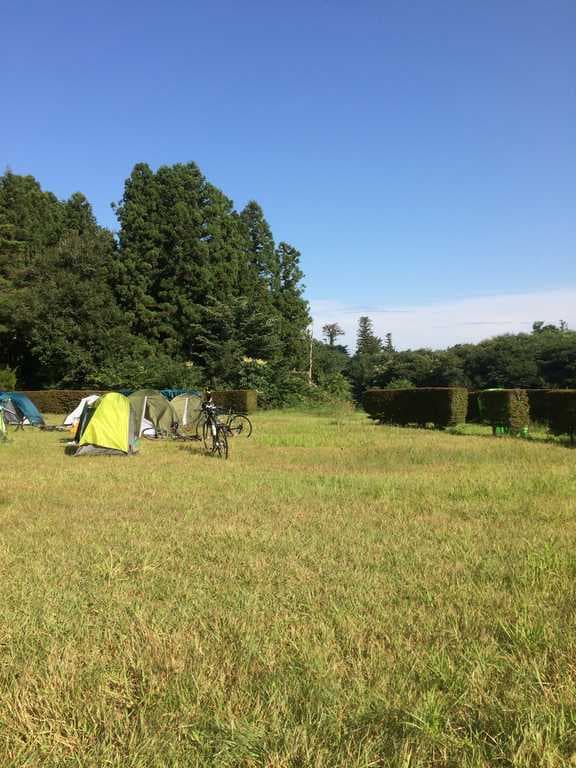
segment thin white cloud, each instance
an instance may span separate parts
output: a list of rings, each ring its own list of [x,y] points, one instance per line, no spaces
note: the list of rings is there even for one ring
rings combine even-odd
[[[390,331],[397,349],[425,347],[442,348],[458,343],[476,342],[495,335],[530,331],[533,322],[538,320],[556,324],[562,319],[572,328],[576,328],[576,287],[560,290],[519,294],[506,294],[470,297],[425,305],[389,307],[359,306],[332,300],[311,300],[311,307],[315,335],[320,338],[322,325],[337,321],[346,333],[340,340],[353,351],[359,316],[368,315],[373,321],[375,333],[382,337]]]

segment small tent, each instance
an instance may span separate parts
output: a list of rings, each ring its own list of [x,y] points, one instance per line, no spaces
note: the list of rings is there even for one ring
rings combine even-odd
[[[194,425],[197,421],[200,414],[200,408],[202,401],[202,397],[197,394],[186,393],[176,396],[171,402],[176,414],[178,423],[181,428],[187,428]]]
[[[128,398],[134,409],[136,417],[136,428],[138,436],[143,435],[147,437],[158,437],[170,434],[178,424],[176,413],[172,405],[158,390],[139,390],[131,394]]]
[[[125,455],[137,452],[137,438],[135,414],[130,402],[126,397],[118,393],[108,393],[87,406],[82,413],[76,436],[77,447],[74,452],[74,456],[102,454]]]
[[[10,401],[12,405],[11,410],[5,407],[6,411],[5,415],[8,423],[14,423],[24,425],[44,426],[44,419],[32,401],[24,393],[10,392],[2,392],[0,395],[0,401],[4,402]],[[17,412],[18,418],[14,420],[13,414],[7,412],[10,410]]]
[[[3,413],[3,419],[5,426],[12,425],[18,427],[23,427],[25,418],[23,413],[13,401],[9,393],[5,392],[0,393],[0,407],[2,407]]]
[[[63,426],[71,426],[79,422],[85,407],[92,404],[99,399],[99,395],[90,395],[81,399],[81,400],[74,410],[64,418]]]

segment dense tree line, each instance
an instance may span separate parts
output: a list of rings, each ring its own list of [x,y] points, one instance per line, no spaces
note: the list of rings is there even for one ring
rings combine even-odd
[[[390,334],[383,340],[376,336],[369,317],[361,317],[359,323],[356,352],[344,362],[345,348],[336,348],[342,357],[342,369],[350,379],[355,397],[359,399],[367,387],[403,387],[418,386],[437,387],[459,385],[474,389],[498,387],[541,388],[576,388],[576,332],[568,329],[563,321],[557,325],[534,322],[531,333],[505,334],[475,344],[459,344],[444,350],[421,349],[401,351],[394,350]]]
[[[137,164],[126,181],[122,198],[115,207],[119,225],[117,237],[97,224],[87,199],[78,192],[65,202],[43,190],[34,178],[6,172],[0,182],[0,365],[15,369],[20,387],[54,387],[191,386],[195,385],[242,386],[257,374],[264,379],[273,401],[282,402],[283,390],[301,389],[308,358],[309,309],[303,293],[300,253],[287,242],[276,243],[260,206],[252,200],[239,213],[222,191],[211,185],[194,163],[159,168],[155,173],[147,164]]]
[[[324,342],[312,338],[308,330],[311,318],[303,293],[300,253],[287,242],[276,243],[261,207],[253,200],[238,212],[231,201],[191,163],[159,168],[155,173],[147,164],[137,164],[125,184],[123,196],[115,206],[119,227],[116,235],[97,224],[88,201],[80,192],[63,201],[43,190],[35,178],[6,172],[0,179],[0,377],[6,387],[15,370],[19,387],[51,387],[228,386],[257,388],[263,405],[281,405],[353,396],[358,400],[367,387],[464,385],[473,388],[504,387],[576,387],[576,333],[565,326],[535,322],[531,333],[507,334],[475,344],[456,345],[445,350],[420,349],[396,352],[390,333],[383,340],[375,335],[370,318],[360,318],[355,353],[337,343],[343,332],[336,321],[323,327]]]

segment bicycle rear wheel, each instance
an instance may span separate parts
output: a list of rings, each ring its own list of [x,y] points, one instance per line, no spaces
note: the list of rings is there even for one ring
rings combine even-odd
[[[232,436],[243,436],[247,438],[251,436],[252,432],[252,424],[250,420],[246,415],[238,414],[231,418],[228,424],[228,430]]]

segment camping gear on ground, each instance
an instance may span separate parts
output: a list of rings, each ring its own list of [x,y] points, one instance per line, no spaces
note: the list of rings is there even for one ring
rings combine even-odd
[[[85,407],[80,419],[72,452],[75,456],[108,454],[113,455],[128,455],[137,452],[138,446],[135,411],[127,397],[117,393],[108,393]]]
[[[192,390],[180,388],[167,388],[159,390],[161,394],[169,400],[172,401],[177,397],[181,395],[187,395],[201,397],[201,392],[197,390]]]
[[[44,419],[34,404],[25,394],[16,392],[1,392],[0,399],[6,411],[6,419],[9,424],[16,424],[21,427],[27,425],[40,426],[44,426]],[[9,408],[4,404],[8,401],[11,401],[13,407]],[[17,420],[14,420],[14,409],[18,415]]]
[[[96,401],[99,397],[99,395],[90,395],[83,398],[72,412],[65,417],[63,424],[65,426],[71,426],[78,423],[82,414],[84,410],[85,406],[90,405]]]
[[[128,398],[134,409],[136,417],[136,430],[138,436],[153,437],[162,437],[173,433],[178,425],[178,418],[172,405],[158,390],[148,389],[135,391]]]
[[[177,396],[170,402],[175,411],[180,429],[187,429],[195,426],[202,414],[201,409],[202,398],[199,394],[193,393],[185,393]]]

